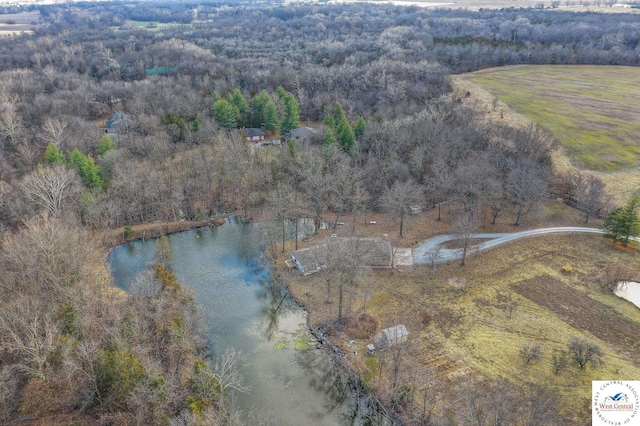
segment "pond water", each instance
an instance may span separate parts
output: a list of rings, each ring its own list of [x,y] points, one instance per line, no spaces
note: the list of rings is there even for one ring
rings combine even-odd
[[[168,236],[173,254],[169,266],[181,282],[190,289],[205,318],[212,355],[221,354],[228,348],[233,348],[248,356],[243,372],[244,380],[252,391],[234,395],[236,409],[242,410],[246,423],[251,424],[250,418],[277,425],[347,425],[360,423],[352,394],[345,382],[335,371],[323,351],[312,349],[301,351],[294,349],[304,340],[306,315],[271,278],[269,265],[262,258],[260,245],[262,230],[261,224],[244,224],[236,218],[228,218],[226,224],[218,227],[197,229]],[[155,252],[155,241],[134,241],[116,248],[108,255],[115,284],[128,291],[137,274],[152,265]],[[313,363],[300,363],[301,355],[313,357]]]
[[[640,283],[636,282],[619,282],[615,292],[616,295],[629,301],[634,304],[640,309]]]

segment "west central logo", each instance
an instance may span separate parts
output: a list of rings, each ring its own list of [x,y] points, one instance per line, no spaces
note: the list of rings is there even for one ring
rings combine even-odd
[[[612,396],[606,396],[603,403],[599,404],[600,411],[633,411],[634,407],[633,403],[628,403],[629,399],[627,395],[622,392],[620,392]]]
[[[617,424],[622,425],[633,425],[637,415],[640,404],[640,396],[637,390],[638,382],[630,381],[592,381],[593,395],[593,402],[592,421],[594,426]]]

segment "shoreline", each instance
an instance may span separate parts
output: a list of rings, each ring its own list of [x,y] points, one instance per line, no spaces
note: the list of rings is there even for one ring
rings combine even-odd
[[[131,231],[131,235],[126,238],[125,234],[126,225],[115,229],[96,233],[96,237],[100,240],[104,248],[109,252],[114,248],[129,242],[154,238],[208,226],[219,226],[225,223],[224,217],[214,217],[214,218],[195,221],[184,221],[170,222],[148,223],[138,225],[130,226]]]

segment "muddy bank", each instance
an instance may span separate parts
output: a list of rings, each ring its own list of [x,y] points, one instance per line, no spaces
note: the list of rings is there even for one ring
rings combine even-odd
[[[188,230],[209,226],[219,226],[225,223],[224,217],[215,217],[215,218],[196,221],[184,221],[142,224],[131,226],[125,226],[115,229],[99,233],[98,236],[106,248],[110,249],[129,242],[139,240],[145,240],[159,237],[163,235],[168,235]]]

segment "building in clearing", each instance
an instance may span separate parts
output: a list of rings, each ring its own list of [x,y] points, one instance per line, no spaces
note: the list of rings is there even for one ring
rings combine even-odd
[[[392,249],[388,238],[374,238],[340,237],[333,235],[322,244],[290,252],[291,259],[296,268],[305,276],[321,271],[331,262],[337,262],[351,260],[359,267],[382,268],[390,268],[392,264]]]
[[[405,325],[401,324],[384,329],[374,338],[375,346],[380,349],[382,349],[404,343],[408,340],[408,331]]]

